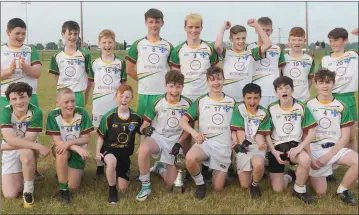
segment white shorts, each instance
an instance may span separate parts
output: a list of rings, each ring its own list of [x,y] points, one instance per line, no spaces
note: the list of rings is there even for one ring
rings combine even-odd
[[[227,148],[215,146],[212,141],[208,140],[206,140],[201,144],[195,144],[193,145],[199,147],[207,154],[208,158],[206,160],[202,161],[203,165],[207,166],[211,169],[220,171],[225,172],[227,172],[230,164],[231,162],[231,154],[232,150],[230,146]]]
[[[97,128],[99,127],[100,123],[101,120],[104,115],[103,114],[101,115],[97,114],[93,114],[92,118],[92,122],[94,127]]]
[[[170,153],[174,144],[177,142],[175,141],[169,141],[164,138],[160,135],[155,132],[153,132],[153,133],[151,136],[155,141],[160,149],[160,151],[156,153],[152,154],[152,157],[156,159],[158,159],[160,156],[160,162],[162,162],[170,165],[174,165],[175,156],[171,155]],[[180,154],[181,152],[182,148],[181,150],[180,148]]]
[[[325,165],[321,168],[317,170],[315,170],[311,168],[310,171],[309,175],[312,177],[325,177],[330,175],[333,174],[333,169],[336,169],[338,165],[336,164],[335,164],[341,157],[345,156],[345,154],[353,150],[346,148],[342,148],[341,150],[328,161],[326,165]],[[318,150],[312,151],[312,154],[313,158],[318,159],[325,154],[331,149],[329,147],[328,149],[322,150]]]
[[[260,150],[257,148],[253,148],[255,149],[251,149],[247,154],[243,153],[240,153],[236,154],[236,161],[237,171],[239,171],[239,173],[244,172],[252,171],[252,167],[251,160],[255,155],[263,156],[261,157],[265,158],[266,152],[266,150]]]
[[[2,154],[2,175],[17,173],[23,172],[22,171],[22,164],[20,160],[20,154],[18,150],[12,150],[10,151],[3,151]]]
[[[260,105],[265,108],[268,108],[269,105],[274,102],[278,100],[279,99],[275,96],[262,96],[260,101]]]

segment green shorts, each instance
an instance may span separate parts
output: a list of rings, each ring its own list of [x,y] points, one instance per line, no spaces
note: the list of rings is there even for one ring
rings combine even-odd
[[[144,115],[146,110],[148,106],[154,102],[158,97],[162,95],[151,95],[139,94],[138,96],[137,109],[137,113],[141,116],[143,116]]]
[[[352,92],[350,93],[338,93],[334,94],[335,98],[343,102],[350,111],[354,120],[354,121],[358,121],[357,108],[357,104],[354,93]]]
[[[79,91],[81,92],[74,92],[75,96],[76,106],[78,106],[84,108],[85,106],[85,100],[84,91]]]
[[[73,151],[70,151],[70,157],[68,161],[68,167],[75,169],[78,169],[83,170],[85,168],[85,164],[86,164],[85,160],[83,160],[79,154]]]
[[[6,106],[10,104],[6,97],[1,97],[0,106],[1,111],[5,106]],[[31,98],[30,103],[31,103],[36,106],[39,107],[39,103],[37,94],[33,94]]]

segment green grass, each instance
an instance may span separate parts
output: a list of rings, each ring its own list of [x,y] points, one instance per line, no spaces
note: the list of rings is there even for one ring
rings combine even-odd
[[[267,180],[263,180],[261,184],[263,196],[260,200],[252,201],[249,197],[249,191],[240,189],[238,179],[228,183],[222,192],[216,193],[208,187],[208,193],[205,199],[201,201],[195,200],[193,196],[194,188],[193,182],[185,194],[174,194],[169,192],[160,178],[154,175],[151,176],[152,188],[152,194],[149,199],[144,202],[138,202],[135,197],[140,188],[140,184],[132,180],[128,191],[125,193],[120,193],[120,203],[116,206],[111,206],[107,205],[107,199],[108,185],[106,180],[94,181],[90,178],[95,174],[96,164],[94,159],[95,145],[95,134],[93,134],[92,140],[89,146],[92,158],[88,160],[80,190],[73,195],[73,200],[71,205],[66,207],[61,205],[52,197],[58,190],[58,185],[55,175],[55,160],[51,155],[44,158],[40,158],[38,165],[40,170],[45,176],[45,180],[36,182],[35,194],[36,206],[31,209],[26,209],[22,208],[22,199],[10,200],[2,199],[2,214],[31,214],[35,213],[40,214],[109,214],[153,214],[157,213],[168,214],[182,214],[186,213],[195,214],[228,214],[269,213],[292,214],[313,213],[332,214],[358,214],[358,208],[344,205],[335,195],[336,190],[343,175],[346,169],[341,167],[335,172],[339,182],[329,183],[328,195],[320,197],[315,197],[318,201],[317,206],[309,206],[304,204],[300,201],[291,197],[290,192],[293,185],[291,185],[282,193],[278,194],[273,192]],[[44,114],[44,127],[45,125],[48,112],[55,107],[55,89],[56,84],[53,76],[47,72],[50,56],[52,52],[47,51],[39,54],[43,61],[43,72],[39,81],[39,87],[38,91],[41,108]],[[136,156],[133,154],[131,169],[131,180],[137,174],[138,170]],[[51,138],[41,133],[40,142],[48,146],[51,146]],[[355,199],[358,199],[358,186],[356,183],[353,188]],[[129,84],[133,86],[137,93],[137,84],[129,77]],[[86,109],[91,113],[92,107],[91,101]],[[99,52],[90,52],[94,57],[99,55]],[[134,109],[135,105],[136,97],[131,105]],[[310,185],[308,185],[308,191],[313,193]],[[119,55],[124,56],[125,52],[120,52]],[[319,55],[316,59],[318,65]]]

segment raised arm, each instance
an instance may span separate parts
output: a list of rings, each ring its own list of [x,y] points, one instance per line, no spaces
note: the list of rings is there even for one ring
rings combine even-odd
[[[222,57],[223,49],[222,44],[223,40],[224,32],[229,29],[230,29],[231,25],[232,24],[228,21],[226,21],[222,27],[219,33],[218,34],[214,45],[215,49],[220,57],[221,55]]]
[[[262,41],[261,49],[261,53],[265,53],[272,45],[272,42],[268,36],[263,30],[261,26],[260,26],[256,20],[257,19],[249,19],[247,23],[249,26],[254,27]]]

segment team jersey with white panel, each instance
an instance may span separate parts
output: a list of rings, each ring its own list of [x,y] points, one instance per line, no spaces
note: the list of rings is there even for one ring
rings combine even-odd
[[[183,130],[179,125],[179,120],[185,113],[192,103],[187,97],[181,96],[179,102],[174,104],[169,103],[166,99],[166,94],[161,96],[152,104],[148,107],[146,111],[144,116],[144,120],[150,122],[155,129],[154,132],[159,134],[166,140],[172,142],[176,142],[179,138],[183,131]]]
[[[93,109],[92,113],[95,115],[103,115],[118,105],[115,99],[116,90],[120,87],[122,81],[127,81],[127,73],[125,72],[126,66],[125,61],[119,57],[115,56],[114,61],[110,62],[103,61],[100,57],[94,60],[91,67],[89,75],[89,80],[94,81],[93,102]]]
[[[297,99],[304,102],[309,100],[310,98],[309,85],[308,79],[314,77],[314,72],[315,66],[314,61],[312,57],[306,54],[303,55],[299,57],[295,57],[291,56],[287,53],[284,55],[286,63],[282,71],[284,76],[288,76],[289,77],[293,80],[294,90],[292,96]]]
[[[349,50],[344,53],[341,57],[333,57],[329,55],[323,57],[321,63],[321,67],[327,69],[336,73],[335,84],[333,89],[333,93],[345,93],[354,92],[358,91],[358,72],[359,74],[358,65],[358,50]]]
[[[341,137],[341,128],[354,125],[354,121],[351,114],[349,109],[340,101],[336,99],[329,103],[321,103],[317,98],[313,98],[313,99],[307,102],[307,106],[313,115],[318,124],[316,131],[316,137],[312,142],[310,146],[311,150],[322,150],[321,145],[330,142],[336,144]]]
[[[170,61],[170,65],[176,68],[179,68],[185,79],[182,95],[190,97],[198,97],[208,92],[208,88],[206,82],[206,73],[208,68],[212,65],[218,63],[218,58],[217,53],[214,48],[213,44],[203,41],[202,40],[199,46],[193,47],[189,46],[186,41],[175,47],[171,55]]]
[[[12,61],[20,56],[22,56],[25,60],[25,64],[33,66],[37,64],[41,64],[39,56],[37,49],[28,45],[23,45],[19,48],[15,49],[10,48],[7,44],[1,45],[1,69],[6,69],[10,68]],[[33,89],[32,93],[35,94],[37,93],[37,87],[38,83],[36,79],[29,76],[20,68],[16,68],[14,73],[8,78],[4,80],[1,80],[1,96],[5,97],[5,92],[8,87],[11,83],[22,82],[28,83]]]
[[[279,67],[283,67],[285,64],[284,54],[282,49],[277,45],[273,44],[266,52],[266,57],[258,61],[254,61],[254,68],[252,82],[258,84],[261,88],[262,92],[262,96],[276,96],[275,91],[273,85],[274,80],[280,76],[280,72]],[[251,49],[258,47],[257,43],[252,43],[247,46],[246,50]]]
[[[157,41],[151,41],[145,37],[138,40],[133,43],[128,52],[126,59],[137,66],[138,86],[138,93],[148,95],[157,95],[165,93],[165,75],[167,72],[167,67],[172,49],[172,44],[162,38]]]

